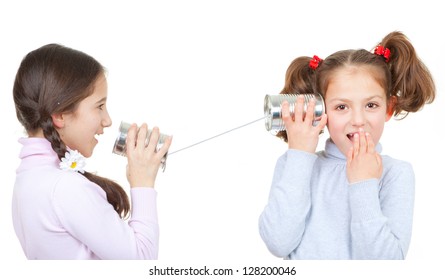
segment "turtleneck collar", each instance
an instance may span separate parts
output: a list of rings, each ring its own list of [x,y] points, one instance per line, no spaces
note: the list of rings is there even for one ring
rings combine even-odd
[[[329,158],[341,160],[346,160],[346,156],[341,152],[332,140],[331,138],[330,138],[326,140],[325,149],[323,152],[326,158]],[[375,148],[378,153],[380,154],[382,150],[382,147],[380,143],[378,143]]]
[[[20,152],[19,157],[22,161],[17,171],[18,172],[30,168],[37,166],[46,165],[52,165],[58,168],[60,160],[55,152],[52,148],[50,143],[47,139],[43,138],[35,137],[31,137],[27,138],[21,138],[17,141],[23,145],[23,146]]]

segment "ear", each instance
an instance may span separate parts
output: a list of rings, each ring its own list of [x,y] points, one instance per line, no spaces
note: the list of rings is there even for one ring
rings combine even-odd
[[[53,114],[51,115],[53,123],[56,128],[63,128],[65,124],[64,117],[64,115],[60,113],[58,114]]]
[[[388,103],[387,108],[386,118],[385,121],[389,121],[391,118],[394,112],[394,108],[397,103],[397,97],[395,96],[391,96],[389,99]]]

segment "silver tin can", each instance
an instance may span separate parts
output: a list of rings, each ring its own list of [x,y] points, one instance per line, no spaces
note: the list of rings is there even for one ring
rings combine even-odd
[[[292,118],[294,115],[295,107],[295,103],[299,95],[304,95],[304,113],[306,113],[308,103],[313,97],[315,100],[314,117],[313,126],[316,126],[325,112],[325,106],[323,98],[319,93],[314,94],[312,93],[304,93],[302,94],[286,94],[270,95],[266,95],[264,100],[264,104],[265,124],[267,131],[270,131],[278,133],[280,131],[284,131],[285,129],[284,123],[282,119],[281,108],[281,104],[286,100],[289,104],[289,108]]]
[[[128,131],[131,126],[131,124],[122,121],[120,125],[118,134],[116,138],[114,146],[112,152],[118,155],[125,156],[126,156],[126,142]],[[156,147],[156,151],[158,151],[163,145],[168,137],[169,136],[161,133],[159,136],[158,142]],[[168,153],[166,153],[162,159],[161,162],[161,167],[164,172],[166,165],[167,157]],[[152,131],[151,129],[148,129],[148,131],[145,143],[146,147],[148,145],[149,141]]]

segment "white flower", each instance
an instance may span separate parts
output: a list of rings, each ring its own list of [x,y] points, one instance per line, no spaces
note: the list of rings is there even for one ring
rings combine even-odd
[[[77,150],[69,150],[65,153],[65,157],[62,158],[59,166],[62,170],[75,171],[82,173],[84,173],[84,168],[86,164],[85,159]]]

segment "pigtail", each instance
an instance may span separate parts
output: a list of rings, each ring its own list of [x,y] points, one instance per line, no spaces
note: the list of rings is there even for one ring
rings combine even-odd
[[[13,95],[17,117],[28,133],[34,134],[41,129],[45,138],[50,142],[59,159],[64,158],[67,148],[53,124],[51,114],[65,112],[74,112],[79,102],[89,96],[93,91],[92,85],[104,71],[103,66],[92,57],[82,52],[56,44],[48,44],[27,54],[21,63],[14,82]],[[120,185],[108,179],[84,171],[83,176],[100,186],[106,193],[107,199],[121,218],[125,218],[129,215],[130,205],[127,194]]]
[[[424,104],[433,102],[435,98],[435,85],[431,74],[423,62],[419,59],[413,46],[406,36],[400,32],[392,32],[385,37],[379,45],[389,49],[391,54],[388,63],[391,75],[391,82],[390,95],[398,97],[394,109],[394,116],[400,115],[405,116],[411,112],[415,112],[421,109]]]
[[[65,145],[61,140],[59,134],[54,128],[53,123],[51,118],[46,119],[48,120],[42,122],[41,125],[42,130],[45,138],[50,142],[52,148],[56,153],[58,157],[60,160],[64,157],[67,150],[67,149]]]
[[[92,182],[100,186],[106,193],[107,201],[112,205],[115,210],[120,216],[122,218],[128,217],[130,206],[129,200],[127,195],[123,188],[118,184],[106,178],[98,176],[92,173],[88,172],[83,172],[85,173],[80,173]],[[52,147],[55,152],[60,160],[64,157],[67,150],[66,146],[60,138],[59,133],[55,129],[51,118],[49,118],[41,124],[44,136],[51,144]]]
[[[118,184],[106,178],[98,176],[92,173],[88,172],[83,172],[85,173],[80,173],[92,182],[96,183],[98,185],[104,190],[106,194],[107,200],[113,207],[118,214],[123,218],[128,217],[130,206],[129,200],[127,195],[122,187]],[[44,137],[50,142],[53,149],[56,153],[60,160],[64,157],[67,150],[66,145],[62,142],[58,133],[54,128],[51,118],[50,117],[47,121],[43,122],[41,126],[43,130]]]
[[[304,56],[296,58],[292,61],[288,68],[286,72],[285,79],[285,84],[280,94],[313,93],[315,92],[314,89],[315,71],[321,61],[322,60],[315,56],[313,58]],[[288,140],[286,130],[278,132],[276,136],[287,142]]]
[[[292,61],[288,68],[286,72],[285,79],[285,84],[281,94],[306,93],[313,93],[314,91],[313,83],[316,69],[310,67],[313,58],[304,56],[296,58]]]
[[[107,200],[113,207],[116,212],[120,215],[120,217],[124,219],[128,217],[130,208],[130,203],[127,195],[124,189],[120,185],[115,182],[103,177],[94,174],[89,172],[84,172],[83,174],[86,178],[100,186],[104,190],[106,194]]]

